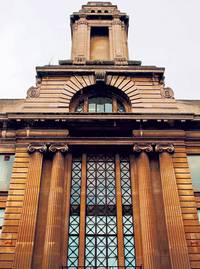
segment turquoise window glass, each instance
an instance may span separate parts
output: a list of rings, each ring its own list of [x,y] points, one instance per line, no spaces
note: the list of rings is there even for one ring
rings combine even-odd
[[[200,224],[200,208],[198,208],[197,210],[198,220]]]
[[[0,155],[0,191],[8,191],[10,182],[11,174],[12,174],[12,170],[14,159],[14,155],[7,155],[4,154]]]
[[[3,224],[4,217],[5,209],[4,208],[0,208],[0,235],[1,233],[1,232]]]
[[[200,191],[200,155],[190,155],[189,157],[188,155],[188,160],[191,174],[192,178],[192,182],[193,188],[198,190],[199,189]]]
[[[70,207],[69,236],[68,249],[68,253],[67,264],[68,268],[78,268],[78,259],[79,239],[79,234],[80,214],[80,202],[81,182],[81,166],[82,168],[81,158],[75,158],[77,157],[73,158],[72,167],[72,175],[71,192]]]

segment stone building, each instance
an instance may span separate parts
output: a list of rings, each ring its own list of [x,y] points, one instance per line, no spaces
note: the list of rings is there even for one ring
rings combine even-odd
[[[0,269],[10,269],[109,268],[178,269],[200,268],[200,130],[199,126],[200,114],[200,101],[175,100],[173,90],[164,86],[164,69],[153,66],[142,66],[140,61],[129,60],[127,39],[129,22],[128,16],[109,2],[89,2],[71,16],[72,42],[72,53],[71,60],[62,60],[56,66],[49,65],[36,68],[37,74],[36,86],[29,88],[26,99],[0,100],[0,226],[1,230],[0,243]]]

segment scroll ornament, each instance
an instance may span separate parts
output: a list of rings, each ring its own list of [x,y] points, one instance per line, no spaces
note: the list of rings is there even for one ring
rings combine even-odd
[[[148,153],[153,152],[153,148],[151,144],[135,144],[133,147],[133,151],[139,153],[144,151],[144,152]]]
[[[155,152],[161,153],[166,152],[170,153],[174,153],[175,150],[174,145],[170,144],[165,145],[159,144],[158,143],[155,147]]]
[[[50,144],[49,151],[52,152],[58,152],[59,151],[63,153],[67,152],[69,149],[68,145],[67,144],[61,145],[63,144],[52,144],[51,146]]]
[[[33,153],[37,151],[41,153],[43,153],[47,151],[47,145],[45,144],[30,144],[28,147],[28,151],[29,153]]]

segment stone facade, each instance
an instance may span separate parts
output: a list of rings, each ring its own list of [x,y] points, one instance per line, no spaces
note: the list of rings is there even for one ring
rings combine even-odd
[[[17,100],[0,100],[0,154],[4,156],[15,155],[9,189],[5,191],[0,191],[0,208],[5,209],[4,219],[0,241],[0,269],[17,269],[104,268],[112,268],[111,263],[121,268],[166,269],[183,269],[200,268],[200,226],[196,211],[200,206],[199,192],[193,188],[187,155],[200,155],[200,101],[176,100],[172,89],[164,85],[164,69],[153,66],[144,66],[138,61],[129,61],[127,39],[129,17],[109,2],[89,2],[71,16],[72,40],[72,60],[61,60],[58,65],[37,67],[37,84],[29,88],[25,99]],[[116,222],[113,228],[113,237],[117,239],[116,255],[109,257],[108,250],[112,244],[106,243],[105,250],[107,254],[104,260],[94,248],[95,254],[87,254],[88,240],[94,238],[96,245],[102,234],[88,232],[89,222],[93,218],[103,217],[107,218],[105,229],[108,231],[108,219],[112,217]],[[109,202],[88,202],[91,191],[96,190],[93,199],[109,199],[108,190],[108,163],[113,177],[114,186],[112,190],[115,194]],[[102,195],[104,188],[99,192],[97,185],[101,177],[106,183],[104,187],[107,194]],[[78,220],[78,234],[72,234],[72,219]],[[74,205],[72,201],[74,183],[79,197]],[[127,237],[134,242],[132,250],[128,252]],[[104,232],[106,242],[110,240],[112,232]],[[73,254],[70,254],[70,241],[74,237]],[[134,228],[130,235],[125,232],[129,226]],[[90,176],[95,183],[91,189]],[[96,174],[103,170],[104,176]],[[91,170],[91,164],[97,168]],[[124,221],[129,218],[130,224]]]

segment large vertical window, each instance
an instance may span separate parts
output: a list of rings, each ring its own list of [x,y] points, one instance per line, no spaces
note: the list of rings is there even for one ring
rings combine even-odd
[[[123,223],[124,243],[124,247],[125,265],[127,268],[135,266],[135,255],[134,234],[133,228],[132,203],[131,185],[130,174],[130,165],[129,160],[126,156],[122,156],[120,162],[121,186],[122,194],[123,219]]]
[[[1,154],[0,157],[0,191],[8,191],[10,182],[11,174],[12,174],[12,170],[14,159],[14,155]]]
[[[85,243],[84,247],[85,255],[85,268],[116,268],[119,266],[118,255],[118,248],[124,248],[124,262],[125,268],[135,268],[135,253],[133,221],[133,215],[130,170],[129,157],[120,156],[120,167],[116,166],[116,158],[115,154],[88,154],[86,166],[83,170],[86,171],[87,185],[87,190],[85,194],[84,203],[86,197],[85,218],[84,226],[80,229],[85,231]],[[81,195],[81,170],[82,172],[81,158],[74,158],[72,165],[71,203],[70,208],[69,238],[68,249],[68,268],[78,268],[78,260],[80,220],[80,206],[82,202]],[[117,222],[118,210],[123,213],[123,240],[123,244],[119,246],[118,242],[119,236],[117,233],[120,224]],[[116,205],[116,175],[120,172],[121,187],[122,201],[122,205]]]
[[[68,257],[67,262],[68,268],[77,268],[78,266],[78,259],[79,239],[79,233],[80,213],[80,202],[81,182],[81,169],[82,165],[81,162],[81,158],[73,158],[72,167],[72,176],[71,189],[70,210],[69,232],[68,251]]]
[[[115,164],[113,156],[103,155],[89,155],[87,162],[87,191],[86,234],[85,267],[94,267],[96,268],[117,266],[117,234],[116,230],[117,224],[116,220],[115,181]]]

